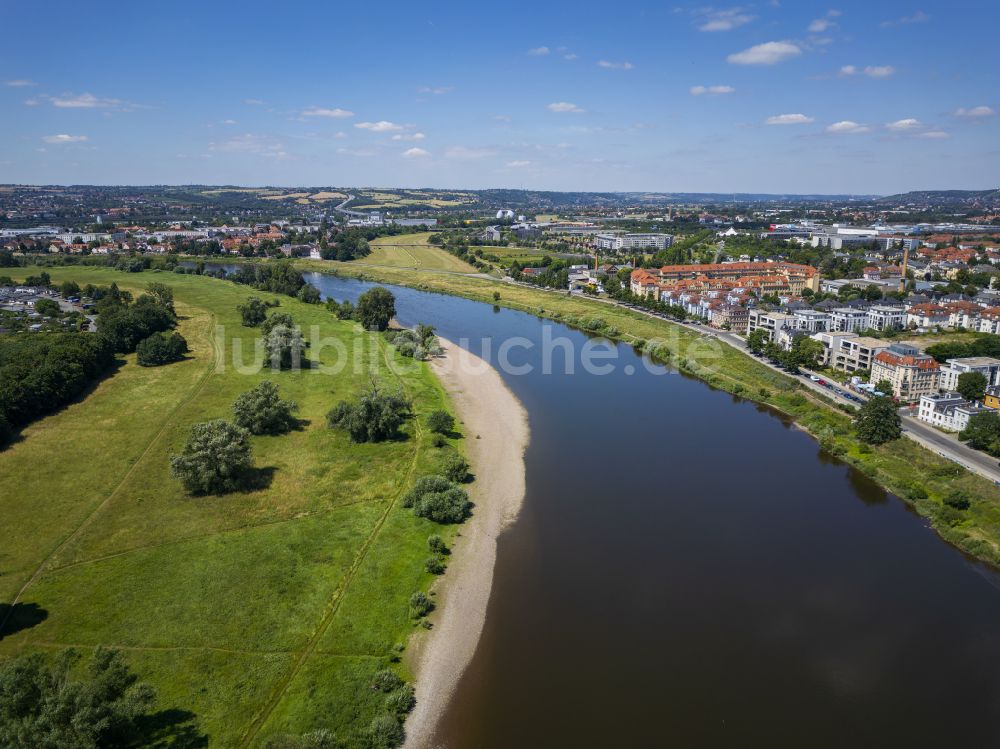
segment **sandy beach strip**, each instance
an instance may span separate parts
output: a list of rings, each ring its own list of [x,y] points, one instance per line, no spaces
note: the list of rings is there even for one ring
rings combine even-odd
[[[485,361],[443,338],[440,342],[446,354],[432,361],[432,367],[455,406],[461,423],[465,452],[476,478],[469,488],[474,507],[473,516],[463,525],[452,552],[447,571],[435,588],[437,609],[432,617],[433,629],[414,637],[406,656],[415,671],[417,703],[406,724],[407,737],[404,748],[419,749],[429,746],[436,727],[461,676],[475,652],[484,623],[492,585],[497,536],[517,517],[525,494],[524,452],[529,438],[527,415],[522,405],[505,384],[497,371]]]

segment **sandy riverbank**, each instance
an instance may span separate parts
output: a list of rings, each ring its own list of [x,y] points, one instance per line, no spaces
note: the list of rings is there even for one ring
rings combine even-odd
[[[517,517],[525,492],[524,453],[529,437],[527,413],[495,369],[480,358],[443,339],[444,356],[433,361],[432,366],[457,409],[465,439],[465,452],[476,478],[469,491],[475,505],[473,517],[463,525],[444,577],[436,588],[437,610],[432,618],[435,628],[413,640],[408,657],[415,671],[417,704],[406,723],[407,749],[422,749],[429,745],[436,726],[462,674],[474,654],[483,626],[492,585],[497,536]]]

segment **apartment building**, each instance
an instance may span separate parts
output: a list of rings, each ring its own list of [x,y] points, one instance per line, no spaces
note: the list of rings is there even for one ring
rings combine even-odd
[[[915,402],[922,396],[937,393],[940,373],[940,366],[931,356],[920,353],[917,348],[904,344],[892,344],[886,349],[876,354],[872,360],[870,382],[876,384],[884,379],[891,383],[894,396],[905,402]]]
[[[912,306],[907,312],[907,326],[911,325],[922,328],[941,327],[948,327],[950,322],[950,314],[948,310],[939,305],[929,303],[927,304],[920,304]]]
[[[830,310],[830,324],[828,330],[836,332],[857,332],[866,329],[868,324],[868,314],[866,309],[848,308],[837,308]]]
[[[991,412],[993,409],[965,400],[960,394],[953,392],[947,392],[939,394],[929,394],[921,396],[918,409],[917,418],[934,426],[951,431],[959,432],[965,429],[972,417],[979,413]]]
[[[983,375],[986,379],[988,386],[1000,384],[1000,360],[989,357],[966,357],[960,358],[948,359],[940,369],[939,388],[944,391],[953,391],[957,389],[959,375],[971,372],[977,372]]]
[[[793,312],[794,323],[794,327],[799,330],[804,330],[812,334],[828,331],[830,323],[830,315],[824,312],[808,309],[798,310]]]
[[[846,339],[858,337],[857,334],[848,332],[835,332],[828,331],[815,334],[812,337],[820,342],[824,347],[824,352],[821,362],[821,366],[832,366],[834,359],[842,344],[841,342]]]
[[[852,373],[871,369],[875,356],[879,353],[889,348],[889,343],[883,340],[869,337],[853,336],[841,339],[839,349],[833,352],[830,364],[832,368]]]
[[[777,332],[784,328],[795,329],[795,320],[794,315],[779,312],[767,311],[756,309],[748,310],[747,323],[747,336],[759,328],[767,331],[769,340],[775,341]]]
[[[672,235],[656,233],[628,233],[624,234],[596,234],[595,239],[595,245],[599,250],[618,251],[640,249],[648,249],[661,250],[671,246],[674,238]]]
[[[875,305],[867,310],[866,328],[879,331],[902,329],[906,326],[907,312],[901,307],[896,307],[884,305]]]

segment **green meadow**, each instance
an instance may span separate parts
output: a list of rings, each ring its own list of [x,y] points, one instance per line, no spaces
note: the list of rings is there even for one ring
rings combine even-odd
[[[152,280],[173,287],[182,332],[192,349],[186,361],[143,369],[130,354],[82,400],[24,429],[20,439],[0,453],[0,603],[20,602],[0,638],[0,659],[35,650],[55,651],[72,645],[86,653],[101,644],[122,648],[134,670],[158,690],[158,709],[176,717],[176,731],[206,736],[210,746],[258,746],[271,735],[329,728],[350,744],[358,743],[373,718],[383,712],[382,695],[369,687],[373,673],[388,666],[398,669],[398,651],[416,627],[407,603],[411,593],[431,587],[432,577],[424,568],[429,534],[450,538],[453,531],[412,515],[397,502],[416,477],[435,471],[446,450],[460,449],[460,436],[436,449],[423,421],[430,411],[450,406],[428,366],[398,356],[380,337],[332,315],[323,307],[205,277],[149,271],[132,275],[99,267],[49,268],[53,281],[119,285],[138,293]],[[252,437],[259,489],[224,496],[190,497],[169,474],[169,454],[180,452],[192,423],[230,417],[232,400],[264,379],[274,379],[284,396],[298,402],[301,428],[286,435]],[[312,327],[327,343],[310,349],[309,358],[338,372],[251,370],[258,330],[242,327],[236,306],[252,295],[280,302],[279,310],[290,313],[309,340]],[[376,444],[351,444],[343,432],[326,429],[325,414],[336,402],[366,390],[374,375],[383,387],[403,389],[415,406],[401,440]],[[234,367],[234,349],[241,352],[244,367]]]

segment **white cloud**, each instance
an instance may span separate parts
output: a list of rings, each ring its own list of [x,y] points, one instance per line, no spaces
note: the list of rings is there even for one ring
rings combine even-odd
[[[766,121],[766,125],[779,125],[777,126],[790,125],[808,124],[815,121],[815,118],[799,113],[792,113],[788,114],[782,114],[768,117]]]
[[[850,120],[845,120],[832,124],[826,128],[827,132],[834,134],[859,134],[869,132],[870,128],[866,125],[861,124]]]
[[[563,55],[563,58],[570,61],[578,59],[578,55],[577,54],[572,52],[568,52]]]
[[[375,132],[391,132],[400,131],[406,129],[403,125],[383,120],[375,122],[361,122],[354,125],[355,128],[363,129]]]
[[[547,109],[553,112],[560,113],[583,113],[585,110],[570,102],[554,102],[547,105]]]
[[[39,85],[35,82],[27,79],[15,79],[13,80],[8,80],[4,82],[4,85],[10,87],[29,87]]]
[[[283,144],[268,136],[245,133],[220,142],[213,142],[209,144],[209,150],[217,152],[240,153],[252,154],[264,157],[281,159],[288,156]]]
[[[907,25],[925,22],[929,20],[930,16],[920,9],[917,12],[909,16],[904,16],[894,20],[885,21],[881,23],[881,27],[890,27],[900,25]]]
[[[796,44],[786,41],[773,41],[753,46],[739,53],[730,54],[727,59],[730,63],[742,65],[773,65],[797,56],[801,54],[801,50]]]
[[[372,157],[377,155],[376,151],[363,149],[354,149],[346,147],[341,147],[336,149],[336,153],[344,155],[348,155],[358,157]]]
[[[981,118],[993,116],[995,113],[991,107],[987,106],[977,106],[969,109],[963,108],[957,109],[954,113],[955,117],[970,118]]]
[[[705,19],[698,27],[699,32],[726,32],[740,27],[752,21],[754,17],[748,14],[740,7],[721,10],[709,10],[702,13]]]
[[[851,76],[856,74],[859,70],[853,65],[846,65],[841,67],[840,74],[844,76]]]
[[[79,95],[66,94],[58,97],[47,97],[55,107],[62,108],[115,108],[123,104],[121,100],[109,98],[100,98],[88,93],[84,93]]]
[[[222,124],[229,125],[234,125],[238,124],[236,120],[234,119],[227,119],[222,122]]]
[[[80,135],[56,134],[58,135],[53,135],[45,136],[41,139],[47,143],[52,144],[66,144],[84,142],[88,141],[88,136]]]
[[[422,87],[418,88],[418,93],[438,95],[444,95],[454,90],[454,86],[445,86],[441,87]]]
[[[508,115],[496,115],[492,118],[496,121],[503,122],[512,122],[512,117]]]
[[[312,107],[302,111],[300,116],[305,117],[340,118],[349,118],[354,116],[354,112],[340,108],[332,108]]]
[[[244,104],[255,106],[261,106],[266,103],[262,100],[258,99],[254,99],[245,99]]]
[[[599,67],[607,69],[626,70],[630,70],[634,67],[632,63],[627,61],[619,62],[613,62],[605,60],[600,60],[596,63]]]
[[[409,159],[426,157],[430,155],[428,151],[424,149],[417,147],[413,147],[403,152],[402,157]]]
[[[811,33],[822,33],[828,30],[831,26],[835,25],[833,21],[823,18],[825,19],[816,19],[810,23],[807,30]]]
[[[512,168],[520,168],[528,166],[532,163],[528,160],[514,160],[506,163],[506,166]]]
[[[541,56],[548,55],[551,50],[546,46],[541,46],[528,50],[527,54],[530,56]]]
[[[720,85],[708,86],[698,85],[690,88],[689,90],[691,94],[697,96],[706,95],[721,95],[730,94],[735,92],[735,88],[727,85]]]
[[[920,134],[919,137],[926,139],[947,139],[951,137],[947,132],[938,130],[932,130]]]
[[[446,151],[446,157],[451,159],[462,160],[478,160],[493,155],[495,151],[485,148],[471,148],[463,146],[453,146]]]
[[[391,140],[396,141],[420,141],[425,139],[425,134],[421,132],[416,132],[411,134],[405,133],[396,134],[392,136]]]
[[[906,118],[887,124],[886,128],[892,131],[901,132],[912,130],[921,127],[920,121],[914,118]]]
[[[865,75],[874,78],[884,78],[893,75],[896,71],[893,66],[868,66],[864,68]]]

